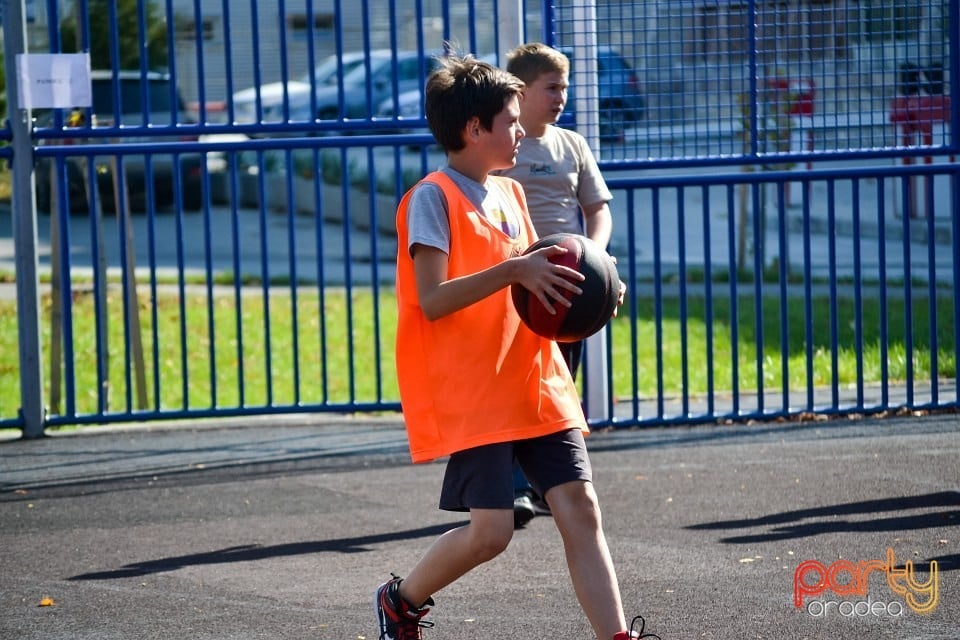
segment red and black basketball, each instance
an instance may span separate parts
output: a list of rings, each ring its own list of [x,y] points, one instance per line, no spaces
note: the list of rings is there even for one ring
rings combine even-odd
[[[522,320],[535,334],[561,342],[573,342],[581,340],[595,333],[605,326],[615,312],[619,296],[620,281],[615,263],[609,254],[587,237],[570,233],[557,233],[541,238],[526,249],[525,254],[547,246],[558,245],[567,248],[567,253],[551,256],[550,261],[572,268],[585,276],[585,280],[576,283],[583,293],[564,292],[572,304],[569,308],[555,303],[556,314],[550,314],[539,300],[520,284],[514,284],[511,288],[513,303]]]

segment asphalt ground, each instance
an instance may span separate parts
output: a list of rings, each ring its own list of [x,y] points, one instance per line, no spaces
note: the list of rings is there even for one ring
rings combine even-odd
[[[465,519],[435,508],[444,464],[410,465],[402,423],[395,417],[297,416],[238,422],[187,423],[78,430],[31,441],[8,439],[0,444],[0,639],[376,639],[372,592],[393,571],[403,575],[437,535]],[[617,566],[627,615],[645,615],[648,629],[665,640],[707,638],[960,639],[960,433],[957,414],[856,420],[619,430],[594,433],[588,439],[610,547]],[[537,517],[516,535],[505,553],[438,594],[425,639],[590,639],[592,633],[573,596],[558,534],[550,517]],[[801,583],[813,592],[820,577],[830,578],[823,593],[805,594],[801,608],[794,606],[794,576],[804,561],[822,562],[823,576],[810,563]],[[856,587],[862,561],[874,561],[858,594],[837,595]]]

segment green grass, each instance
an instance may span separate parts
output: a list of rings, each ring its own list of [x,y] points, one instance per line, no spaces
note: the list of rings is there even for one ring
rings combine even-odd
[[[378,300],[380,317],[378,330],[373,297],[369,289],[355,290],[349,301],[343,289],[325,289],[321,300],[317,287],[299,287],[296,308],[288,287],[266,300],[258,288],[236,300],[229,289],[209,300],[202,294],[190,294],[181,302],[174,293],[158,293],[155,326],[148,298],[141,297],[138,310],[143,342],[146,409],[198,408],[390,401],[398,399],[393,362],[395,300],[391,290],[382,291]],[[852,300],[840,300],[834,313],[840,346],[833,369],[830,300],[814,299],[812,358],[807,357],[803,300],[792,299],[784,311],[776,298],[763,300],[762,335],[758,341],[755,306],[751,298],[740,298],[736,312],[737,342],[732,342],[731,304],[725,297],[713,300],[712,322],[708,322],[704,298],[687,299],[687,324],[682,324],[679,299],[663,300],[660,325],[655,320],[653,299],[637,300],[637,322],[632,326],[626,308],[613,323],[613,390],[618,397],[630,397],[635,382],[641,396],[656,396],[658,373],[668,395],[682,393],[686,370],[686,389],[691,395],[708,391],[708,334],[712,333],[712,370],[714,391],[733,389],[733,362],[739,363],[737,386],[742,391],[781,388],[785,354],[790,389],[805,389],[808,369],[815,385],[851,384],[857,381],[856,318]],[[883,311],[877,299],[867,299],[861,307],[862,373],[865,383],[881,381],[881,364],[885,361],[891,381],[907,378],[906,309],[902,301],[891,300]],[[912,307],[913,373],[919,379],[931,378],[929,322],[931,312],[936,314],[939,377],[954,377],[953,300],[945,296],[932,309],[929,301],[916,302]],[[75,292],[72,299],[76,412],[95,413],[99,405],[93,296]],[[135,359],[125,352],[123,306],[117,287],[107,296],[108,374],[106,384],[109,411],[125,410],[128,395],[138,405]],[[17,334],[14,301],[0,301],[0,417],[14,417],[19,403]],[[45,383],[50,387],[51,300],[43,299],[42,320]],[[879,335],[880,319],[885,313],[889,327],[886,353]],[[788,333],[781,336],[781,310],[787,314]],[[638,346],[635,360],[631,354],[634,341]],[[63,400],[52,413],[64,410]]]
[[[756,390],[761,381],[765,390],[782,388],[785,367],[788,387],[793,390],[806,389],[808,373],[815,386],[854,384],[858,379],[857,318],[853,300],[839,300],[831,314],[829,298],[813,299],[811,353],[808,357],[803,300],[791,299],[784,309],[779,300],[767,297],[762,304],[762,335],[756,331],[756,305],[751,297],[738,300],[736,320],[737,342],[732,341],[733,329],[730,300],[723,298],[713,300],[712,323],[708,323],[704,298],[687,300],[687,323],[680,323],[679,300],[665,300],[658,334],[652,299],[639,300],[636,339],[638,346],[636,369],[640,395],[655,395],[658,371],[667,395],[683,392],[683,370],[686,362],[687,388],[692,395],[708,391],[708,351],[712,351],[713,387],[717,392],[734,388],[733,362],[738,363],[737,387],[742,391]],[[906,337],[906,306],[902,300],[888,301],[886,308],[887,328],[886,351],[880,333],[882,311],[878,299],[864,300],[859,316],[862,377],[867,384],[882,380],[881,363],[886,362],[888,380],[904,380],[907,376]],[[935,303],[938,377],[953,377],[956,368],[953,334],[954,319],[952,297],[943,296]],[[929,301],[917,301],[912,307],[913,376],[930,379],[931,371],[929,318],[932,314]],[[630,325],[623,317],[614,321],[614,392],[625,396],[632,387],[629,336]],[[831,348],[831,317],[836,317],[837,348],[835,369]],[[786,313],[787,334],[781,332],[781,313]],[[657,360],[657,342],[661,345],[661,365]],[[712,349],[708,349],[708,335],[712,330]]]

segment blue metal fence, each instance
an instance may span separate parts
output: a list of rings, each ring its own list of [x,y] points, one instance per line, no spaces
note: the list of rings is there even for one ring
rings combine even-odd
[[[956,302],[960,169],[955,160],[960,109],[949,100],[958,80],[958,1],[925,1],[899,12],[861,3],[580,2],[402,1],[241,3],[183,0],[138,5],[134,22],[145,33],[149,11],[163,13],[169,74],[157,76],[174,108],[158,109],[151,91],[148,48],[136,37],[141,58],[131,86],[112,62],[105,77],[113,96],[106,113],[93,109],[36,111],[33,132],[41,238],[51,243],[40,270],[44,280],[42,331],[44,427],[89,423],[310,412],[398,411],[393,368],[393,214],[400,194],[443,160],[426,133],[418,91],[433,54],[454,39],[465,49],[499,58],[516,38],[505,24],[569,51],[574,62],[569,120],[591,140],[614,193],[614,252],[628,287],[628,305],[607,331],[604,351],[609,392],[598,407],[587,407],[597,423],[623,426],[955,406],[959,308]],[[91,24],[105,18],[89,0],[62,16],[53,2],[35,17],[30,50],[67,51],[62,23],[80,16],[80,50],[91,50]],[[25,428],[17,394],[0,395],[0,427]],[[108,2],[109,48],[115,61],[126,43]],[[123,97],[139,97],[137,117],[124,119]],[[27,383],[5,372],[3,389]],[[600,382],[588,366],[584,393]],[[327,61],[330,84],[318,76]]]

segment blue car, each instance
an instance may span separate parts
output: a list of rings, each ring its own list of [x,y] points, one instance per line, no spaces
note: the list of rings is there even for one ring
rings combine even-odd
[[[625,59],[613,48],[601,45],[598,49],[597,64],[597,91],[599,99],[599,121],[601,137],[607,139],[620,139],[627,128],[634,125],[645,117],[645,103],[635,71]],[[573,48],[561,47],[559,49],[571,60],[571,85],[566,106],[558,124],[568,128],[576,128],[575,98],[576,84],[573,74],[575,63]]]

